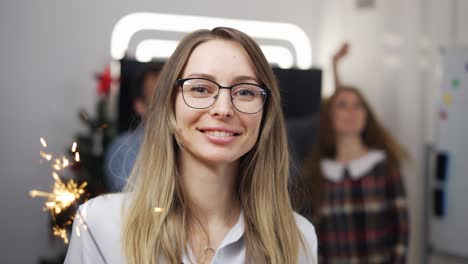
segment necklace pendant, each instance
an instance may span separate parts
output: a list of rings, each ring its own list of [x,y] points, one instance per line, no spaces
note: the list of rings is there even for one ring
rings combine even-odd
[[[204,250],[204,254],[207,255],[214,256],[215,252],[215,251],[214,249],[210,247],[206,247]]]
[[[203,251],[203,254],[204,256],[201,262],[201,264],[206,264],[207,259],[213,257],[215,255],[215,251],[214,249],[210,247],[206,247]]]

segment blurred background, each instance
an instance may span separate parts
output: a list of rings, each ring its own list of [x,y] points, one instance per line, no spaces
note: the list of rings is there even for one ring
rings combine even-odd
[[[342,42],[348,42],[353,50],[340,68],[342,79],[359,87],[368,98],[381,120],[390,131],[408,150],[412,158],[403,168],[410,209],[411,230],[409,263],[467,263],[468,252],[461,250],[451,250],[437,244],[438,235],[451,225],[438,224],[431,205],[433,186],[444,184],[431,181],[433,166],[432,157],[438,141],[438,125],[441,97],[440,88],[447,70],[443,63],[445,54],[457,47],[468,47],[468,1],[460,0],[326,0],[252,1],[242,0],[222,2],[211,0],[189,1],[87,1],[30,1],[19,0],[0,2],[0,171],[1,177],[0,188],[0,263],[37,263],[42,259],[54,258],[63,248],[63,242],[54,238],[50,230],[50,214],[42,210],[42,200],[32,198],[27,194],[31,189],[50,190],[53,181],[50,175],[50,169],[40,164],[41,137],[46,138],[49,152],[64,153],[76,138],[77,133],[89,133],[78,113],[83,110],[96,117],[98,102],[102,97],[97,88],[105,68],[112,63],[111,50],[111,34],[118,21],[130,13],[143,12],[293,23],[303,29],[310,41],[311,67],[322,70],[322,97],[333,93],[333,81],[331,71],[331,57]],[[138,42],[147,38],[166,38],[165,32],[145,30],[139,33],[131,40],[129,47],[135,47]],[[459,87],[467,89],[467,63],[464,70],[457,77]],[[461,143],[467,139],[459,132],[453,140]],[[461,231],[468,230],[467,225],[451,227]],[[462,194],[448,201],[462,201]],[[468,245],[468,238],[454,243]],[[109,118],[115,118],[116,113],[111,113]],[[111,98],[108,103],[118,104]],[[468,98],[466,91],[463,98]]]

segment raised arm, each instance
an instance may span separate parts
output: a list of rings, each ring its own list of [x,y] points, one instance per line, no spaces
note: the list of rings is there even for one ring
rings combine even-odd
[[[338,65],[343,58],[348,54],[349,48],[349,44],[347,43],[343,43],[339,50],[333,55],[332,62],[333,66],[333,70],[335,85],[335,89],[338,89],[342,87],[342,85],[343,85],[339,76],[338,69]]]

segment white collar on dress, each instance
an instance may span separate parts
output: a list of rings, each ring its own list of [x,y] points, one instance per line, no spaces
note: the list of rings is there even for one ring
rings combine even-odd
[[[367,154],[357,159],[353,160],[347,164],[343,164],[331,159],[326,159],[322,160],[320,164],[323,174],[326,179],[331,181],[336,182],[343,180],[344,176],[344,169],[347,168],[352,179],[358,179],[365,175],[374,165],[386,158],[385,152],[378,150],[369,150]]]

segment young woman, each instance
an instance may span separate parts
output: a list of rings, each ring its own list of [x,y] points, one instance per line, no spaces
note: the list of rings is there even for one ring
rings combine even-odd
[[[408,220],[406,199],[400,172],[400,163],[406,156],[405,152],[378,121],[368,103],[357,89],[342,85],[336,73],[337,90],[322,106],[318,137],[313,149],[304,163],[303,174],[306,190],[296,201],[302,201],[302,211],[317,227],[319,242],[319,263],[404,263],[407,247]],[[334,58],[334,64],[347,54],[348,46],[344,45]]]
[[[287,191],[288,157],[285,129],[278,87],[271,69],[257,44],[244,33],[228,28],[217,28],[197,31],[183,39],[161,72],[152,106],[145,124],[145,134],[126,194],[113,194],[94,199],[82,206],[77,215],[66,263],[189,263],[316,263],[316,251],[317,243],[314,228],[307,220],[292,211]]]

